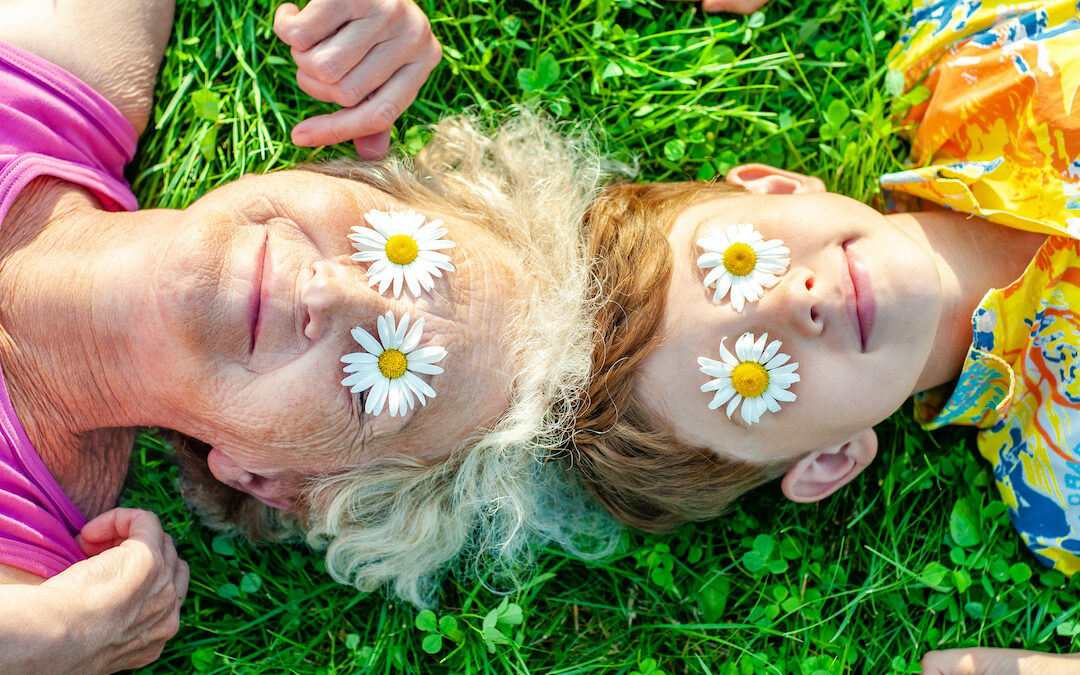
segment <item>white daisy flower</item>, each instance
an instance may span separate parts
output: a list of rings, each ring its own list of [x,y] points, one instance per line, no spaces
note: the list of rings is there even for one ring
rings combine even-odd
[[[371,228],[354,226],[349,237],[358,252],[351,255],[351,259],[360,262],[373,262],[367,271],[370,287],[379,284],[378,291],[383,294],[392,284],[394,297],[400,297],[403,281],[414,297],[420,297],[421,290],[430,291],[434,284],[434,277],[442,277],[442,270],[454,271],[449,256],[437,251],[454,247],[456,243],[441,238],[447,233],[440,219],[424,224],[426,217],[411,210],[404,212],[371,210],[363,216]]]
[[[400,322],[395,324],[394,312],[390,311],[377,319],[378,340],[359,326],[352,329],[351,335],[366,351],[346,354],[340,361],[347,364],[343,371],[349,374],[341,383],[355,393],[371,389],[366,398],[365,413],[379,415],[386,405],[391,416],[402,415],[414,406],[413,395],[417,398],[421,406],[426,405],[426,398],[434,398],[436,394],[432,387],[419,377],[416,373],[433,375],[442,373],[444,368],[434,365],[448,354],[443,347],[431,346],[417,349],[422,337],[423,319],[418,320],[409,328],[409,313],[404,314]]]
[[[763,295],[764,290],[775,285],[790,263],[789,250],[779,239],[765,241],[749,222],[728,225],[724,231],[714,231],[707,236],[697,241],[697,245],[706,251],[697,260],[698,268],[712,268],[703,281],[706,288],[716,284],[713,301],[718,303],[730,292],[732,309],[741,313],[745,302],[755,302]]]
[[[766,345],[769,334],[765,333],[755,340],[754,333],[746,332],[736,340],[734,355],[725,348],[722,339],[720,347],[721,362],[699,356],[698,362],[702,373],[714,378],[701,387],[702,392],[716,391],[708,407],[713,410],[727,402],[725,413],[730,418],[741,403],[741,417],[748,424],[757,423],[764,412],[777,412],[781,409],[780,402],[790,402],[796,400],[796,395],[788,390],[792,383],[800,381],[797,362],[788,363],[791,356],[778,352],[782,345],[781,340],[774,340]]]

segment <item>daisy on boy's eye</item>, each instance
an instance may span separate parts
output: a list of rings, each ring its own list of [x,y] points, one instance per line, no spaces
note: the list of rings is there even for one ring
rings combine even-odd
[[[780,340],[769,341],[767,332],[756,339],[753,333],[747,332],[738,338],[735,345],[735,355],[728,351],[721,340],[719,361],[703,357],[698,358],[701,373],[714,378],[701,387],[702,392],[716,391],[708,407],[715,409],[726,403],[725,413],[730,418],[741,403],[741,417],[748,424],[757,423],[766,411],[775,413],[781,409],[780,402],[790,402],[796,400],[796,395],[788,390],[792,383],[800,381],[797,362],[787,363],[791,356],[779,352],[782,345]]]
[[[400,297],[403,281],[414,297],[420,297],[421,290],[430,291],[434,284],[434,278],[442,276],[442,270],[454,271],[449,256],[438,251],[454,247],[456,243],[441,238],[447,234],[441,220],[434,220],[424,225],[425,217],[410,209],[406,212],[371,210],[363,216],[371,228],[353,227],[349,238],[358,252],[351,255],[351,259],[360,262],[373,262],[367,271],[370,287],[379,284],[378,290],[381,295],[392,285],[394,297]]]
[[[443,368],[433,364],[445,358],[447,351],[438,345],[417,349],[422,337],[424,319],[419,319],[409,328],[409,313],[404,314],[400,322],[396,324],[393,312],[389,311],[377,320],[378,340],[359,326],[353,328],[351,335],[366,351],[347,354],[341,358],[347,377],[341,382],[355,394],[370,389],[365,403],[365,413],[379,415],[385,404],[392,417],[406,412],[413,407],[413,396],[424,406],[427,398],[434,398],[436,394],[433,388],[419,377],[416,373],[435,375],[443,372]]]
[[[761,298],[765,290],[776,284],[790,263],[789,250],[780,239],[765,240],[750,223],[729,224],[724,231],[714,231],[696,242],[705,252],[697,260],[698,268],[711,268],[703,282],[706,289],[716,283],[713,301],[718,303],[730,292],[732,309],[741,313],[745,302],[754,302]]]

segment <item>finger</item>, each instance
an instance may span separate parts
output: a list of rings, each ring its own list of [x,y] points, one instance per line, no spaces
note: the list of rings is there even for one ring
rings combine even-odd
[[[424,64],[410,64],[397,73],[371,97],[356,106],[340,110],[333,113],[304,120],[294,128],[292,135],[295,144],[305,146],[331,145],[347,140],[371,136],[390,129],[397,118],[415,98],[430,69]]]
[[[976,671],[976,659],[971,650],[963,649],[955,649],[930,652],[924,656],[920,663],[923,675],[974,675]]]
[[[346,108],[358,105],[395,76],[401,75],[414,81],[415,89],[419,88],[441,58],[441,47],[433,35],[429,33],[419,37],[402,35],[389,41],[377,44],[368,52],[363,60],[335,84],[330,85],[316,79],[302,70],[298,70],[297,81],[302,90],[317,99],[332,102]],[[415,96],[414,91],[409,98],[410,103]]]
[[[278,14],[275,15],[275,32],[282,41],[299,50],[306,51],[336,32],[346,23],[354,18],[352,3],[335,0],[313,0],[304,9],[295,14],[286,13],[282,20],[279,31]]]
[[[359,20],[346,24],[340,31],[307,50],[293,49],[292,56],[299,69],[318,81],[328,84],[335,84],[362,62],[374,45],[385,33],[379,30],[370,22]],[[406,51],[405,58],[412,57]]]
[[[293,18],[299,13],[299,9],[295,4],[286,2],[282,4],[276,9],[273,22],[273,30],[276,36],[287,44],[289,44],[285,39],[285,35],[289,34],[289,28],[292,24]]]
[[[89,521],[82,529],[77,539],[85,554],[91,557],[121,544],[128,539],[138,539],[154,548],[160,548],[160,539],[165,536],[157,516],[150,512],[138,509],[122,508],[114,508]]]
[[[722,11],[748,15],[753,13],[765,5],[768,0],[702,0],[702,6],[705,11],[710,12],[718,12]]]
[[[389,129],[378,133],[363,137],[353,139],[354,146],[360,158],[366,160],[374,160],[382,158],[387,152],[389,148],[391,133]]]
[[[177,596],[177,606],[179,607],[185,598],[189,587],[190,575],[189,565],[183,560],[178,560],[174,577],[174,584]]]
[[[162,567],[169,575],[170,579],[175,578],[175,571],[178,565],[179,558],[175,548],[175,544],[170,536],[165,535],[162,544]]]
[[[366,59],[332,85],[316,78],[304,69],[299,69],[297,73],[297,82],[301,89],[316,99],[334,103],[344,108],[356,106],[367,98],[377,89],[389,80],[396,71],[404,66],[401,51],[389,52],[390,60],[380,58],[388,53],[384,43],[374,47]]]

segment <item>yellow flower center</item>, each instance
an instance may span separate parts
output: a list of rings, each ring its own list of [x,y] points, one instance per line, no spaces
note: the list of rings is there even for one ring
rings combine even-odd
[[[378,367],[381,373],[389,379],[396,379],[401,377],[407,371],[407,360],[405,355],[401,352],[395,349],[389,349],[382,352],[378,358]]]
[[[769,376],[764,366],[758,362],[748,361],[741,363],[734,368],[731,375],[732,385],[736,392],[745,398],[757,398],[767,389],[769,382]]]
[[[723,265],[728,272],[736,276],[746,276],[754,269],[756,262],[756,254],[750,246],[744,243],[733,243],[725,251],[723,257]]]
[[[408,235],[398,234],[390,237],[387,242],[385,248],[388,259],[393,263],[399,265],[406,265],[411,263],[418,257],[418,246],[415,240]]]

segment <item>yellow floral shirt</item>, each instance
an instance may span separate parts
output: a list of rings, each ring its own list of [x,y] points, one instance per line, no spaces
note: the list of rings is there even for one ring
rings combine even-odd
[[[904,72],[907,87],[926,86],[931,97],[910,111],[913,169],[883,176],[883,186],[1008,226],[1051,235],[1019,279],[1006,288],[989,291],[972,317],[973,342],[954,390],[933,390],[916,396],[916,416],[927,429],[957,423],[977,426],[979,451],[993,466],[997,486],[1024,541],[1043,562],[1070,575],[1080,569],[1080,319],[1080,145],[1080,27],[1076,2],[1015,2],[948,0],[917,4],[910,27],[901,37],[891,66]]]

